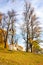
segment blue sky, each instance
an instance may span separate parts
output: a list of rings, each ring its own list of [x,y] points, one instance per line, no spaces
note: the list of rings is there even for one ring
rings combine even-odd
[[[21,20],[21,17],[23,17],[21,15],[23,10],[23,6],[24,6],[24,0],[14,0],[15,2],[12,2],[13,0],[0,0],[0,12],[3,12],[6,13],[8,10],[15,9],[19,15],[18,17]],[[39,19],[42,24],[41,25],[43,27],[43,0],[27,0],[27,1],[30,1],[32,3],[32,5],[35,8],[35,13],[37,13],[37,15],[39,17]],[[11,2],[12,2],[12,3]],[[20,17],[20,18],[19,17]]]
[[[7,11],[14,9],[17,13],[18,14],[19,14],[17,17],[19,23],[20,25],[22,21],[22,17],[24,5],[24,0],[0,0],[0,12],[7,13]],[[33,8],[34,7],[35,8],[35,12],[36,14],[39,18],[40,24],[41,22],[40,26],[43,28],[43,0],[28,0],[26,1],[31,2]],[[20,30],[18,29],[19,27],[18,23],[17,25],[16,23],[18,33],[17,31],[18,36],[20,33],[19,34]],[[42,32],[41,37],[43,40],[43,34]],[[21,44],[23,41],[22,39],[22,41]],[[14,1],[14,2],[13,3],[13,1]],[[20,43],[20,40],[19,41]],[[43,29],[42,29],[42,30],[43,30]]]

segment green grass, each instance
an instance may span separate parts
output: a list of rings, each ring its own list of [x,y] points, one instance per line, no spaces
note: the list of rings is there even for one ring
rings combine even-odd
[[[0,65],[43,65],[43,55],[41,54],[36,54],[23,52],[19,51],[21,52],[17,51],[18,52],[14,51],[10,51],[0,48]]]

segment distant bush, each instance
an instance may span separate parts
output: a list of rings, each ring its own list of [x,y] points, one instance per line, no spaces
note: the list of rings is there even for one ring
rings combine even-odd
[[[38,42],[37,41],[33,41],[32,45],[33,43],[33,52],[37,52],[41,50],[41,49]]]

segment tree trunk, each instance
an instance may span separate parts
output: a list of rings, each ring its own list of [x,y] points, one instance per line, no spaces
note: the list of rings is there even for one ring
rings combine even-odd
[[[26,51],[27,53],[28,51],[28,42],[27,40]]]
[[[6,48],[6,40],[5,43],[4,48]]]
[[[31,52],[32,54],[32,44],[30,44]]]
[[[28,20],[27,22],[27,43],[26,48],[26,52],[28,52]]]

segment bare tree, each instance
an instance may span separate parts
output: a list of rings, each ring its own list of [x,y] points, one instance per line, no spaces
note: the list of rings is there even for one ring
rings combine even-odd
[[[40,38],[40,33],[41,29],[39,25],[40,23],[38,20],[38,16],[37,18],[35,14],[33,14],[35,12],[31,10],[32,14],[31,14],[31,18],[30,25],[31,23],[30,27],[31,27],[30,31],[31,35],[30,39],[32,40],[36,39],[34,40],[38,40],[39,36]],[[30,44],[31,50],[32,53],[32,43]]]
[[[15,27],[16,15],[15,11],[13,9],[10,13],[11,17],[11,25],[10,23],[11,26],[9,30],[11,34],[11,44],[15,43],[14,42],[14,38],[16,30]]]
[[[7,17],[4,13],[3,18],[3,23],[2,28],[4,29],[5,27],[6,31],[7,32],[3,32],[4,40],[4,48],[8,47],[7,46],[7,44],[8,32],[10,25],[10,20],[9,13],[8,11],[8,15]]]
[[[11,42],[13,45],[13,39],[15,32],[15,23],[16,19],[15,15],[16,15],[14,10],[10,11],[9,10],[7,14],[2,14],[4,15],[0,14],[0,23],[3,35],[4,39],[4,48],[8,47],[7,46],[8,36],[11,35],[12,39],[11,37]],[[9,32],[11,33],[13,34],[9,34]],[[7,29],[4,31],[2,30]],[[5,33],[5,31],[6,31],[6,32]]]
[[[24,16],[24,20],[25,20],[22,25],[21,27],[23,39],[25,40],[26,46],[26,52],[28,52],[28,46],[30,35],[30,14],[29,16],[30,6],[31,6],[29,2],[29,7],[26,1],[25,3],[25,7]]]
[[[22,30],[21,28],[23,39],[25,40],[26,44],[26,52],[28,52],[28,44],[30,44],[31,51],[32,53],[32,42],[31,44],[30,39],[33,40],[34,40],[35,37],[35,39],[39,37],[40,33],[40,27],[36,25],[39,25],[39,21],[37,21],[38,18],[36,16],[34,12],[34,8],[32,7],[30,3],[26,2],[25,3],[25,7],[24,16],[24,20],[25,20],[22,26],[21,25]]]

